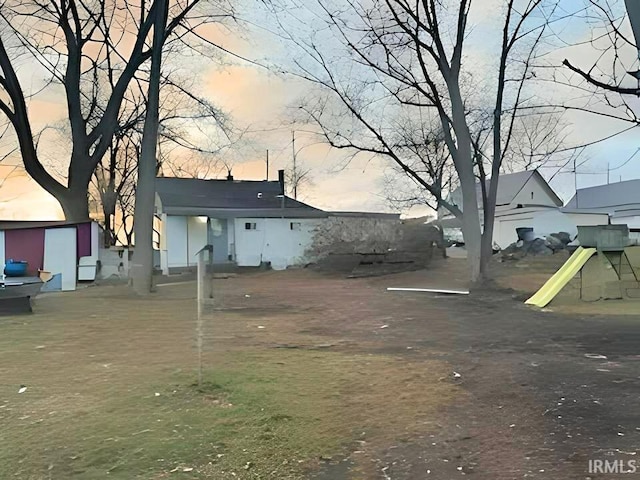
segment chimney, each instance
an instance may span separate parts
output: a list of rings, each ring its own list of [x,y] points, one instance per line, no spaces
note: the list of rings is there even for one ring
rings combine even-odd
[[[283,195],[285,194],[285,171],[283,170],[278,170],[278,180],[280,184],[280,194]]]
[[[233,178],[230,168],[228,171],[228,174],[226,180],[228,181],[232,181],[234,180],[234,176]]]

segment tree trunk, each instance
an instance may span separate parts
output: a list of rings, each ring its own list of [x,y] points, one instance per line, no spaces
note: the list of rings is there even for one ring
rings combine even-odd
[[[55,197],[59,202],[64,212],[65,220],[79,222],[85,221],[89,219],[89,209],[87,197],[87,191],[65,189],[64,194],[57,191]]]
[[[486,279],[490,276],[489,270],[492,257],[493,257],[493,238],[496,203],[498,180],[498,174],[493,173],[490,182],[490,186],[486,198],[484,211],[482,240],[481,263],[481,276]]]
[[[462,225],[463,235],[467,252],[467,258],[469,270],[469,279],[472,286],[478,283],[481,278],[482,248],[482,235],[480,226],[479,211],[477,199],[476,182],[471,163],[471,156],[469,153],[469,165],[464,165],[464,156],[466,149],[464,146],[464,141],[459,141],[459,148],[458,152],[462,158],[457,161],[462,164],[457,168],[463,200],[463,206]]]
[[[148,294],[152,291],[153,265],[153,227],[155,200],[156,157],[158,138],[159,116],[159,95],[161,70],[162,50],[168,13],[168,0],[156,0],[157,4],[154,21],[153,50],[151,65],[147,106],[138,171],[134,217],[134,239],[135,243],[131,276],[134,291],[142,296]]]
[[[105,239],[105,246],[107,248],[116,244],[115,216],[116,212],[116,208],[117,194],[114,190],[114,185],[110,182],[107,186],[104,192],[102,192],[101,197],[102,207],[104,219]]]
[[[472,288],[481,280],[482,238],[480,226],[478,202],[476,187],[476,179],[474,173],[474,161],[471,138],[466,119],[464,107],[456,77],[454,76],[447,82],[452,106],[452,113],[453,127],[457,142],[457,149],[453,155],[454,163],[458,176],[463,199],[463,213],[462,217],[463,233],[467,254],[467,259],[469,271],[469,280]]]
[[[482,237],[480,227],[475,178],[473,175],[460,176],[460,182],[463,198],[463,206],[462,227],[464,240],[467,253],[467,258],[469,270],[469,279],[472,286],[478,283],[481,278],[481,270],[482,248],[481,249]]]
[[[112,221],[114,219],[114,215],[110,209],[103,203],[104,229],[104,247],[108,248],[116,244],[115,240],[116,236],[115,231],[115,227]]]

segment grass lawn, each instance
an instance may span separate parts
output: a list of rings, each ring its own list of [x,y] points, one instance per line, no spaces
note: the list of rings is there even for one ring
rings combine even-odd
[[[436,360],[408,362],[392,355],[345,349],[274,348],[234,312],[216,311],[215,320],[218,337],[206,340],[216,346],[205,354],[205,381],[202,387],[194,386],[196,354],[193,347],[194,285],[188,284],[162,291],[151,299],[133,299],[120,287],[95,288],[40,299],[34,316],[0,318],[0,477],[25,479],[242,478],[304,479],[317,470],[322,459],[338,459],[351,453],[363,478],[367,478],[377,449],[425,432],[437,418],[439,409],[453,398],[457,388],[440,379],[451,371],[447,365]],[[260,319],[283,340],[299,340],[290,323],[279,325],[284,313],[275,309]],[[301,312],[293,323],[304,329],[306,318],[318,321],[323,311]],[[227,301],[233,304],[236,284],[229,286]],[[314,342],[313,334],[305,334],[306,341]],[[26,393],[17,393],[22,384],[27,386]]]

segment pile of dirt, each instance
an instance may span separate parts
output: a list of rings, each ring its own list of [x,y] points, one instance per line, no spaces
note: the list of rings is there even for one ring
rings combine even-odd
[[[538,256],[551,255],[557,252],[565,250],[572,241],[570,234],[566,232],[559,232],[550,234],[544,238],[535,238],[531,240],[520,240],[510,245],[500,252],[502,260],[518,260],[527,256]]]

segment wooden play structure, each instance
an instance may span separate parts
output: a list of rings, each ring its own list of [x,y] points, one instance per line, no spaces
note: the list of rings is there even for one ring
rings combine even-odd
[[[529,299],[525,303],[541,307],[545,306],[571,281],[579,274],[580,290],[580,298],[585,301],[595,301],[603,299],[640,299],[640,246],[629,246],[629,232],[626,225],[602,225],[600,226],[578,227],[578,238],[580,245],[566,263]]]

